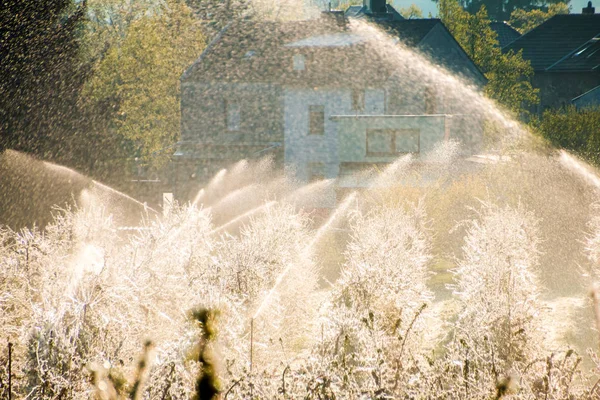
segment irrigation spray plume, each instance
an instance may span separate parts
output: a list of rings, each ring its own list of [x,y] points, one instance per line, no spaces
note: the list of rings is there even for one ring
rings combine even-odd
[[[406,169],[411,163],[413,160],[412,154],[408,154],[399,158],[384,169],[384,171],[377,177],[373,183],[373,187],[388,186],[394,182],[397,175],[399,173]]]
[[[355,192],[350,193],[336,209],[326,222],[317,231],[314,237],[309,244],[305,248],[304,252],[310,252],[315,244],[319,241],[336,220],[338,216],[344,215],[344,214],[350,206],[352,202],[356,197],[357,193]]]
[[[317,193],[322,190],[334,183],[334,180],[330,179],[325,180],[321,180],[310,183],[302,186],[283,197],[282,201],[286,201],[300,207],[305,206],[313,206],[315,199],[311,197],[313,193]]]
[[[144,208],[144,210],[148,210],[154,212],[155,214],[159,214],[159,212],[154,209],[146,204],[147,203],[143,203],[128,195],[108,186],[94,180],[92,180],[92,183],[96,186],[111,193],[121,197],[137,204]]]
[[[564,150],[560,150],[560,155],[559,159],[562,164],[569,170],[579,175],[586,181],[590,184],[600,190],[600,178],[593,172],[589,166],[587,166],[582,162],[574,157]]]
[[[250,193],[258,188],[258,184],[250,184],[234,190],[219,200],[214,204],[206,209],[213,211],[225,207],[226,210],[228,206],[230,207],[234,204],[231,204],[233,201],[240,200],[241,197],[250,195]]]
[[[262,205],[252,209],[243,214],[224,224],[216,228],[209,232],[209,235],[215,234],[220,232],[226,229],[230,226],[254,214],[267,209],[277,203],[276,201],[270,201]]]
[[[469,81],[439,66],[426,55],[408,48],[396,38],[389,35],[380,28],[363,20],[351,19],[349,23],[350,30],[365,39],[373,49],[376,54],[393,70],[398,71],[406,82],[410,82],[409,90],[414,88],[417,82],[418,86],[433,85],[447,97],[446,110],[440,110],[440,114],[459,115],[477,115],[484,116],[493,125],[502,130],[502,138],[499,143],[502,147],[518,141],[530,134],[504,110],[500,108],[494,101],[484,96],[480,89],[476,87]],[[423,94],[415,92],[419,97]]]
[[[336,209],[325,223],[319,229],[316,233],[313,239],[304,249],[305,254],[310,251],[317,242],[329,228],[337,218],[337,217],[342,215],[348,208],[356,196],[356,192],[352,192]],[[291,262],[280,274],[277,278],[274,284],[263,301],[262,302],[252,318],[252,321],[258,317],[269,302],[271,298],[293,266]]]
[[[91,182],[94,186],[128,200],[144,208],[144,210],[149,210],[157,214],[159,212],[149,206],[126,194],[106,185],[99,182],[95,180],[91,180]],[[43,161],[43,165],[49,169],[57,171],[71,175],[78,178],[85,179],[89,179],[80,173],[70,168],[45,161]]]
[[[227,173],[227,169],[223,168],[217,173],[209,183],[205,190],[204,188],[199,191],[192,204],[193,205],[197,205],[200,201],[206,194],[209,190],[213,189],[219,185],[223,180],[225,176]]]
[[[43,161],[43,165],[49,169],[75,176],[76,177],[85,179],[86,177],[80,173],[70,168],[60,165],[45,161]]]
[[[206,192],[204,188],[203,188],[198,191],[198,192],[192,203],[192,205],[197,206],[200,201],[205,194]]]

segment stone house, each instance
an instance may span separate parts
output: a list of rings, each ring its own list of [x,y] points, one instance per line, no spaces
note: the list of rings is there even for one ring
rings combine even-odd
[[[598,51],[600,47],[600,14],[595,14],[595,10],[590,1],[587,7],[583,9],[581,14],[574,14],[556,15],[503,48],[503,51],[522,51],[523,58],[530,61],[534,71],[532,85],[540,90],[540,104],[534,107],[531,111],[538,114],[549,108],[555,109],[572,103],[574,99],[600,85],[600,55]]]
[[[287,167],[301,180],[308,181],[319,178],[336,178],[365,166],[393,162],[400,154],[425,152],[469,122],[470,116],[457,115],[454,105],[437,92],[435,82],[413,82],[407,74],[406,69],[389,60],[388,55],[400,40],[407,46],[426,54],[436,62],[459,74],[476,86],[484,86],[485,78],[438,19],[399,20],[386,4],[386,12],[371,12],[378,0],[366,0],[363,13],[392,35],[394,39],[375,44],[349,28],[347,16],[340,12],[325,12],[319,20],[288,22],[284,23],[243,21],[229,25],[218,34],[195,63],[186,70],[181,79],[182,96],[181,101],[182,118],[181,135],[172,163],[174,190],[177,198],[188,199],[219,170],[240,160],[272,156],[278,165]],[[476,152],[481,142],[481,130],[464,129],[471,137],[462,139],[469,154]]]

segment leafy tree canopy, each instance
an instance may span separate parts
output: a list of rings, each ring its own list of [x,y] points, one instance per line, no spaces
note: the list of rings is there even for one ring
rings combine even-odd
[[[563,2],[553,4],[550,4],[547,10],[537,9],[528,11],[523,9],[514,10],[511,14],[509,24],[523,34],[531,30],[553,16],[559,14],[569,14],[569,7],[567,3]]]
[[[423,13],[421,9],[413,3],[409,7],[405,8],[400,8],[399,12],[404,18],[409,19],[416,19],[423,18]]]
[[[600,147],[600,108],[589,108],[578,110],[573,106],[569,106],[559,110],[549,110],[545,111],[539,120],[534,120],[531,124],[534,129],[543,137],[547,139],[553,146],[568,150],[587,160],[597,166],[600,166],[600,154],[598,150]]]
[[[190,8],[180,0],[168,0],[157,4],[152,10],[139,13],[126,7],[113,10],[107,25],[94,30],[89,34],[105,38],[109,42],[108,49],[103,53],[94,70],[94,75],[87,83],[84,93],[86,100],[93,103],[113,103],[116,110],[113,123],[116,133],[134,144],[134,155],[150,165],[160,166],[168,160],[169,149],[176,141],[179,131],[179,78],[185,69],[201,52],[205,44],[204,35]]]
[[[486,8],[482,7],[477,13],[473,15],[463,9],[457,0],[440,0],[438,4],[440,18],[475,63],[487,77],[488,83],[485,89],[486,94],[514,112],[523,113],[528,104],[535,104],[539,101],[538,96],[538,90],[533,88],[530,82],[533,72],[529,62],[523,59],[521,53],[508,52],[503,54],[499,46],[496,33],[491,28]]]
[[[487,9],[491,19],[497,21],[507,21],[511,18],[511,14],[516,10],[525,10],[529,11],[534,10],[546,10],[553,4],[562,2],[568,5],[571,0],[560,1],[562,0],[460,0],[462,7],[474,15],[483,5]]]

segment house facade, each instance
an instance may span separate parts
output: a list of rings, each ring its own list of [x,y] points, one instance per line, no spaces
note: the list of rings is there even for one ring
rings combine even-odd
[[[390,63],[385,53],[362,35],[349,28],[348,18],[339,12],[326,12],[318,20],[281,23],[244,21],[229,25],[213,40],[200,57],[182,76],[182,116],[181,137],[172,161],[174,190],[177,198],[188,199],[218,171],[242,159],[253,159],[269,156],[282,168],[288,168],[298,179],[306,181],[322,178],[335,179],[364,166],[393,162],[400,154],[425,152],[438,142],[452,138],[464,141],[466,153],[476,153],[481,143],[481,130],[468,129],[470,137],[463,137],[460,127],[472,120],[471,116],[459,115],[455,102],[447,101],[434,82],[413,82],[405,66]],[[377,23],[405,45],[430,55],[433,60],[462,75],[474,85],[483,86],[485,78],[438,19],[408,20],[394,19],[394,13],[385,11],[375,16],[385,15]],[[366,0],[366,17],[370,16],[368,5],[374,6]]]

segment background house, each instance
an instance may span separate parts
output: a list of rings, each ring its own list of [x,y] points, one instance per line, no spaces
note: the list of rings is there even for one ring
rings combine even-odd
[[[523,58],[530,61],[534,71],[532,82],[533,86],[540,89],[540,103],[532,111],[538,114],[549,108],[557,108],[569,104],[577,97],[600,85],[600,53],[598,53],[600,36],[600,15],[596,13],[590,2],[587,7],[582,10],[582,14],[566,14],[556,15],[503,48],[503,51],[522,51]]]
[[[492,21],[490,24],[490,28],[497,34],[498,44],[500,48],[507,46],[521,36],[519,32],[506,22],[504,21]]]
[[[326,12],[317,20],[281,23],[245,21],[232,24],[221,31],[199,58],[182,76],[182,132],[173,160],[175,196],[186,200],[221,169],[237,161],[271,155],[278,165],[289,167],[300,180],[308,181],[318,178],[334,178],[367,165],[394,161],[400,154],[425,152],[438,142],[453,137],[463,141],[466,153],[474,153],[481,143],[481,129],[462,129],[467,124],[473,124],[472,116],[459,115],[456,102],[449,101],[433,81],[417,80],[411,74],[410,60],[397,64],[388,58],[389,46],[397,46],[399,41],[426,54],[436,62],[461,75],[473,85],[483,86],[485,78],[438,19],[411,20],[395,19],[393,9],[384,3],[387,16],[375,22],[397,40],[374,41],[349,28],[347,18],[340,12]],[[363,17],[371,18],[375,1],[368,0],[362,12]]]

